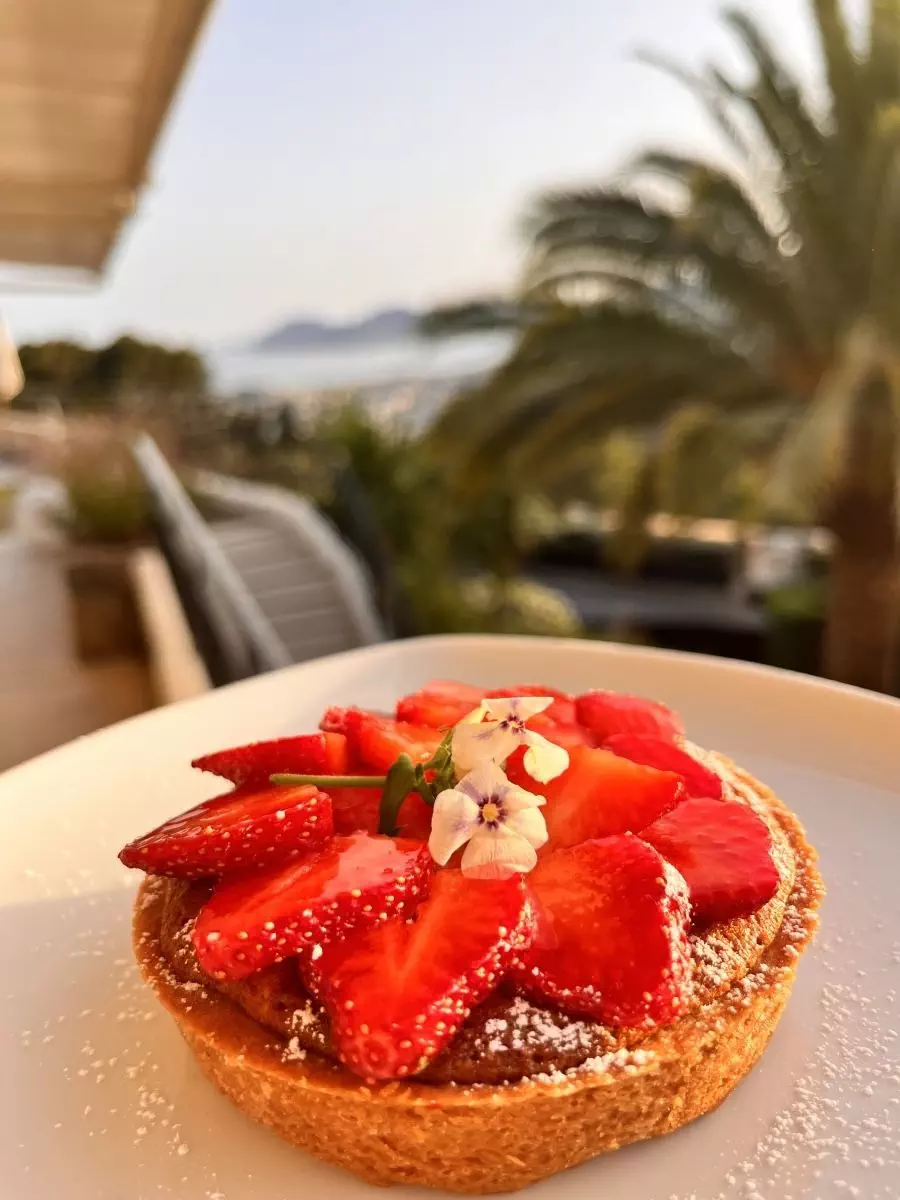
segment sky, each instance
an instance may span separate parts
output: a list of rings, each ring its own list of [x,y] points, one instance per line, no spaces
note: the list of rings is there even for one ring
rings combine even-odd
[[[689,64],[739,61],[712,0],[218,0],[155,152],[148,185],[100,283],[81,293],[0,296],[17,341],[63,335],[95,343],[128,331],[173,343],[213,347],[240,342],[296,316],[349,319],[385,306],[419,307],[512,287],[524,253],[517,226],[529,199],[545,187],[607,180],[639,147],[662,144],[714,154],[718,144],[694,102],[672,80],[635,60],[638,48],[653,48]],[[814,59],[806,0],[752,0],[748,5],[791,59],[807,65]]]

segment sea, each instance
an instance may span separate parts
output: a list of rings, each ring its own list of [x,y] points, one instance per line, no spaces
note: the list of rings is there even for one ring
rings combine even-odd
[[[207,355],[216,394],[232,402],[264,405],[289,403],[305,413],[312,412],[334,401],[336,394],[348,395],[370,407],[377,416],[400,420],[414,427],[425,427],[456,390],[481,378],[506,358],[513,341],[509,334],[496,332],[467,335],[436,341],[412,337],[396,341],[301,352],[260,353],[249,351],[219,351]]]

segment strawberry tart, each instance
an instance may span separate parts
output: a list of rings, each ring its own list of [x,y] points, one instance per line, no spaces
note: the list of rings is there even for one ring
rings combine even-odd
[[[490,690],[439,680],[400,700],[393,714],[330,707],[317,732],[205,754],[192,765],[230,782],[232,789],[129,843],[119,857],[146,874],[135,908],[135,947],[141,970],[175,1020],[204,1072],[237,1106],[299,1147],[376,1184],[413,1183],[467,1194],[514,1190],[631,1142],[673,1131],[719,1105],[761,1056],[789,997],[799,957],[812,935],[823,886],[798,819],[763,785],[721,756],[690,743],[676,714],[659,703],[603,690],[572,697],[549,687],[518,686]]]

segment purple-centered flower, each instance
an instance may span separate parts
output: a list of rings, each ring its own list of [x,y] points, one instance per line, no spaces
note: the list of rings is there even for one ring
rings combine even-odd
[[[485,762],[502,763],[520,746],[525,746],[524,766],[529,775],[538,782],[548,782],[563,773],[569,765],[568,752],[527,727],[527,720],[551,706],[553,697],[523,697],[487,699],[467,717],[454,727],[452,739],[453,760],[459,776]]]
[[[461,846],[467,845],[461,863],[462,873],[475,878],[496,879],[530,871],[537,863],[536,850],[546,843],[548,835],[541,809],[545,799],[511,783],[494,762],[482,762],[460,780],[455,788],[445,790],[437,796],[433,811],[429,850],[436,862],[443,866]]]

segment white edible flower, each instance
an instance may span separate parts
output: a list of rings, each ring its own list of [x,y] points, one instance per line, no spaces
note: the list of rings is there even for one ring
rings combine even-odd
[[[485,879],[501,879],[532,870],[537,861],[536,849],[544,845],[549,837],[541,809],[545,799],[511,783],[495,763],[483,762],[460,780],[456,787],[440,792],[435,801],[428,849],[438,864],[445,865],[457,849],[468,843],[461,862],[462,873],[469,877]]]
[[[567,751],[526,727],[527,720],[548,708],[554,702],[552,697],[526,697],[485,699],[480,706],[454,727],[452,738],[453,760],[459,776],[484,762],[502,763],[521,745],[525,745],[524,766],[529,775],[538,782],[548,782],[563,773],[570,763]]]

